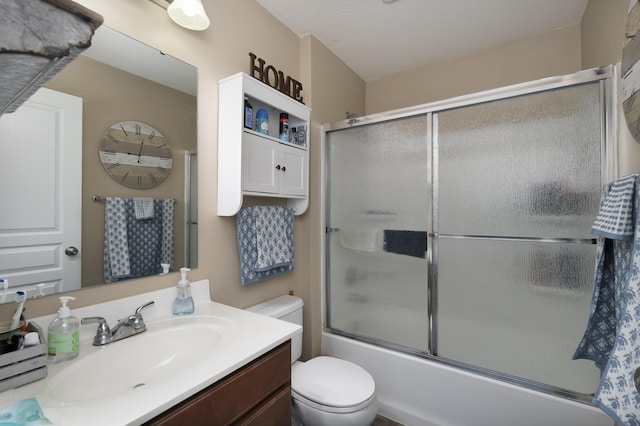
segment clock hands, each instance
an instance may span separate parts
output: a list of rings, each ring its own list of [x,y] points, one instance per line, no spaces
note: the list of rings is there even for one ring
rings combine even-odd
[[[138,159],[137,162],[140,163],[141,163],[141,155],[144,144],[144,139],[141,143],[140,148],[138,155]]]
[[[140,150],[139,150],[137,162],[140,164],[141,162],[141,155],[144,144],[144,139],[141,140]],[[139,123],[135,123],[135,134],[139,136],[141,132],[141,126]]]

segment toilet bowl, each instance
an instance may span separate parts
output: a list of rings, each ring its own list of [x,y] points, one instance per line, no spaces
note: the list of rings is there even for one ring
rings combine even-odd
[[[364,369],[353,363],[341,359],[325,356],[319,356],[304,363],[296,362],[292,370],[292,399],[293,407],[303,425],[320,426],[346,425],[355,426],[370,425],[375,418],[378,408],[378,403],[373,379]]]
[[[374,421],[378,408],[378,402],[374,380],[368,372],[354,363],[334,357],[320,356],[305,362],[297,361],[301,354],[302,334],[292,338],[292,373],[291,377],[292,397],[292,424],[307,426],[368,426]],[[302,325],[303,302],[299,297],[284,295],[248,308],[246,310]]]

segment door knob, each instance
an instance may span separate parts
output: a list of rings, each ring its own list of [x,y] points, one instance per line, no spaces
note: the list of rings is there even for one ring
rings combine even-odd
[[[280,164],[279,166],[278,164],[275,168],[278,170],[282,169],[281,168]]]
[[[284,165],[282,168],[283,173],[284,172],[286,172],[286,168]]]
[[[78,254],[79,252],[79,251],[76,247],[72,246],[65,248],[65,254],[69,256],[74,256]]]

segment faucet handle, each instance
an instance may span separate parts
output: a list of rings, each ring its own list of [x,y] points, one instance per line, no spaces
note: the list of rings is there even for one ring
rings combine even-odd
[[[154,301],[150,301],[138,307],[135,312],[136,315],[139,315],[141,312],[143,310],[154,305],[155,303]]]
[[[140,312],[145,309],[154,305],[155,303],[154,301],[150,301],[138,307],[133,315],[129,316],[126,321],[127,325],[133,326],[137,333],[139,333],[146,330],[146,325]]]
[[[81,319],[81,324],[86,325],[84,324],[99,323],[97,330],[96,336],[94,338],[93,344],[96,346],[104,345],[111,342],[113,340],[113,336],[105,318],[101,317],[86,317]]]

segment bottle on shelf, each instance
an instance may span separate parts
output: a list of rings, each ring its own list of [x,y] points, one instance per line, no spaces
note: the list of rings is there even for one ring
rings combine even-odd
[[[250,104],[247,96],[245,96],[244,99],[244,127],[249,129],[253,129],[253,108],[251,104]]]
[[[284,113],[280,113],[279,132],[279,139],[286,142],[289,142],[289,119],[288,114],[283,112]]]
[[[256,117],[256,132],[267,135],[269,128],[269,121],[268,114],[266,110],[261,108],[257,110]]]

